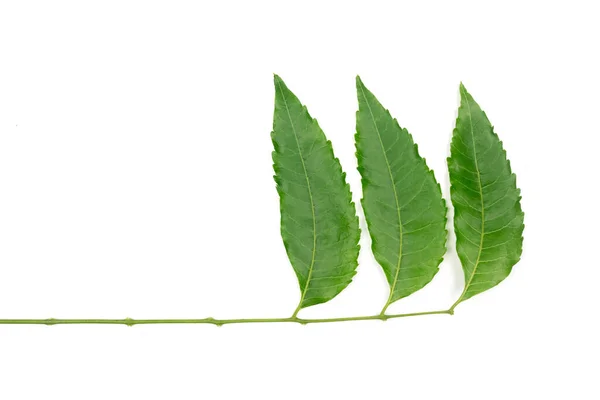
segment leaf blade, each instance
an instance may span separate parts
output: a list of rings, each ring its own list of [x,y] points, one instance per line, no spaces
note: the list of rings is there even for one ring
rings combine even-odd
[[[461,102],[451,145],[451,155],[448,159],[452,201],[455,211],[454,224],[456,235],[456,247],[463,269],[465,281],[465,287],[460,297],[452,307],[452,310],[460,303],[497,285],[509,275],[514,265],[519,261],[522,251],[524,216],[520,203],[520,191],[516,185],[516,176],[512,171],[501,142],[486,115],[461,82],[460,89]]]
[[[334,155],[332,146],[319,126],[298,99],[287,87],[281,78],[275,75],[274,79],[276,91],[272,138],[275,149],[273,155],[275,178],[280,199],[281,221],[281,233],[285,248],[300,285],[301,299],[294,315],[303,308],[329,301],[340,293],[351,281],[356,272],[359,248],[358,243],[360,232],[354,204],[339,161]]]
[[[441,194],[441,189],[432,172],[427,166],[425,160],[419,155],[417,146],[406,129],[401,128],[397,122],[366,87],[358,76],[356,81],[359,106],[356,125],[356,143],[359,171],[362,177],[363,195],[362,203],[372,241],[372,251],[384,271],[390,287],[390,294],[382,314],[390,304],[419,290],[431,281],[437,272],[446,249],[446,206]]]

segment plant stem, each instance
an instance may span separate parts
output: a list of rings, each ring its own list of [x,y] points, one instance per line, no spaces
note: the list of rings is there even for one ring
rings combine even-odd
[[[295,310],[291,317],[291,319],[296,319],[299,312],[302,308],[302,301],[301,301]]]
[[[386,315],[381,314],[366,316],[312,319],[307,319],[295,317],[283,318],[264,318],[242,319],[216,319],[212,318],[196,319],[133,319],[129,318],[121,319],[56,319],[52,318],[48,319],[0,319],[0,325],[11,324],[46,325],[77,324],[106,324],[127,325],[129,326],[147,324],[211,324],[219,326],[230,324],[259,323],[296,323],[303,324],[340,322],[351,321],[374,320],[380,320],[384,321],[390,319],[423,315],[446,314],[452,315],[454,311],[448,310]]]
[[[452,313],[454,313],[454,309],[460,304],[463,298],[465,292],[466,292],[466,288],[465,290],[461,295],[457,301],[449,308],[449,311]]]
[[[388,299],[386,303],[382,309],[380,313],[380,315],[385,315],[388,307],[391,305],[392,301],[391,302],[392,298],[393,292],[391,292]]]

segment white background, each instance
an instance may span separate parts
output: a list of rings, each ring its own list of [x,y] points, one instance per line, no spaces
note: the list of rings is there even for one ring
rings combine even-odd
[[[212,326],[208,325],[118,326],[0,326],[0,388],[2,399],[115,399],[355,399],[495,399],[524,398],[599,399],[599,226],[600,72],[598,11],[592,2],[395,2],[253,1],[230,2],[49,2],[5,1],[0,7],[0,318],[185,318],[286,317],[295,309],[300,292],[280,239],[278,200],[272,177],[270,134],[274,94],[271,73],[279,73],[317,119],[333,143],[358,202],[361,192],[353,145],[356,73],[413,135],[448,198],[447,154],[458,103],[458,85],[461,80],[488,114],[505,145],[523,195],[526,228],[523,258],[503,284],[458,306],[455,317],[440,315],[394,320],[300,326],[292,324]],[[319,317],[378,313],[388,295],[383,273],[372,257],[363,221],[361,262],[354,282],[332,302],[301,311],[301,317]],[[463,283],[451,235],[448,254],[432,284],[392,306],[390,312],[445,309],[459,296]]]

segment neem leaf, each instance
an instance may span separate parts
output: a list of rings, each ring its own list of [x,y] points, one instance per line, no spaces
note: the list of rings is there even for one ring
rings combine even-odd
[[[356,272],[359,249],[358,243],[360,234],[358,219],[349,186],[346,182],[339,161],[334,155],[331,143],[307,110],[279,77],[275,74],[275,105],[272,138],[275,149],[273,156],[276,183],[280,199],[281,221],[281,233],[288,256],[297,276],[301,291],[301,299],[294,315],[302,308],[329,301],[342,291],[351,281]]]
[[[520,191],[516,185],[516,176],[512,172],[501,142],[484,112],[461,83],[460,88],[461,102],[451,144],[451,156],[448,160],[451,188],[451,197],[455,212],[454,225],[457,239],[456,246],[465,276],[465,289],[452,309],[461,302],[495,286],[507,277],[520,258],[522,251],[523,215],[520,203]]]
[[[376,259],[383,268],[390,287],[389,299],[382,312],[392,303],[415,292],[429,283],[437,272],[446,248],[446,206],[441,194],[440,186],[423,158],[419,156],[417,146],[406,129],[402,129],[357,76],[356,80],[359,105],[356,126],[356,145],[359,170],[362,176],[363,197],[362,202],[372,242],[372,249]]]

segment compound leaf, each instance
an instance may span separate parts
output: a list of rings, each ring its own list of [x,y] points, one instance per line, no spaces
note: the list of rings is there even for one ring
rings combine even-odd
[[[451,199],[455,210],[454,225],[456,236],[456,249],[462,265],[465,279],[465,289],[452,309],[461,302],[495,286],[507,277],[520,258],[522,251],[522,238],[524,216],[520,203],[520,191],[516,185],[516,176],[512,172],[501,142],[484,112],[461,83],[460,88],[461,102],[451,144],[451,155],[448,159],[448,164],[451,187]]]
[[[294,315],[302,308],[329,301],[342,291],[352,281],[358,262],[360,231],[354,203],[351,198],[351,193],[338,159],[334,155],[331,143],[307,110],[279,77],[275,74],[275,106],[272,137],[275,150],[273,156],[276,183],[280,199],[281,223],[281,233],[288,256],[298,279],[302,297]]]
[[[397,122],[357,77],[356,81],[359,106],[356,122],[356,142],[358,166],[362,178],[363,196],[362,203],[371,238],[374,256],[383,269],[390,287],[389,299],[382,312],[392,303],[415,292],[429,283],[437,272],[446,248],[446,206],[442,196],[440,187],[424,159],[419,155],[417,146],[408,131],[400,127]]]

